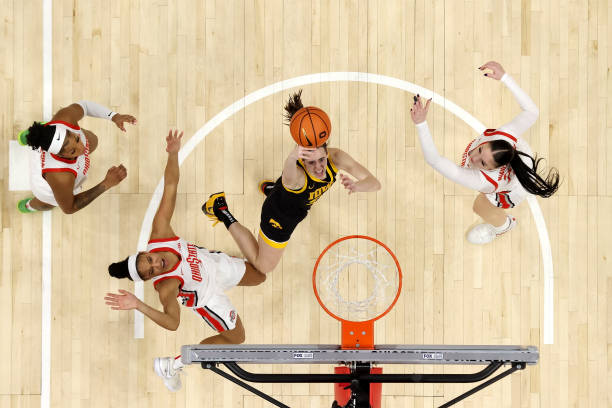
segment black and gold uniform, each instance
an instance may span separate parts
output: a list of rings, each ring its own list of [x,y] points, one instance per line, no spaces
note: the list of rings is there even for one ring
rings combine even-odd
[[[286,188],[282,183],[282,176],[278,178],[273,188],[264,202],[261,213],[260,234],[267,244],[276,248],[282,248],[286,246],[294,229],[306,216],[312,204],[316,202],[323,193],[328,190],[336,180],[337,169],[328,155],[325,179],[321,180],[308,173],[302,161],[298,160],[296,164],[304,171],[305,177],[304,185],[300,189],[294,190]]]

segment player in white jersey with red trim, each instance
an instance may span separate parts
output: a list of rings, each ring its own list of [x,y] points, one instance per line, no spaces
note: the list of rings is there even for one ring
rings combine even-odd
[[[90,189],[82,192],[82,185],[86,178],[90,165],[89,155],[97,148],[98,138],[93,132],[81,128],[78,123],[85,115],[113,121],[121,130],[125,131],[124,122],[135,124],[137,119],[130,115],[118,114],[105,107],[91,101],[80,101],[58,111],[48,123],[35,122],[26,130],[19,133],[19,144],[31,146],[33,150],[30,159],[32,197],[21,200],[18,204],[19,212],[28,213],[41,210],[49,210],[59,205],[64,213],[71,214],[86,206],[106,190],[116,185],[127,176],[124,165],[114,166],[109,169],[105,178],[102,182]]]
[[[244,326],[230,300],[224,292],[236,286],[255,286],[265,281],[265,275],[243,260],[220,252],[212,251],[199,247],[176,236],[170,224],[175,206],[179,176],[178,153],[182,135],[175,131],[166,137],[167,144],[168,160],[164,175],[164,191],[157,211],[152,224],[152,230],[146,251],[131,255],[124,260],[109,266],[110,275],[117,278],[127,278],[134,281],[152,280],[163,307],[162,312],[141,301],[130,292],[123,290],[118,294],[108,293],[105,298],[106,302],[114,310],[124,310],[137,309],[159,325],[169,330],[177,330],[180,320],[179,297],[184,306],[191,308],[219,333],[203,340],[201,344],[238,344],[244,342],[245,336]],[[175,391],[180,388],[180,372],[183,366],[179,358],[155,358],[155,370],[170,390]]]
[[[549,198],[557,189],[559,184],[559,176],[556,169],[551,169],[544,179],[538,172],[538,165],[542,159],[534,158],[531,148],[520,136],[534,124],[540,112],[532,100],[504,70],[498,62],[490,61],[478,68],[491,70],[484,75],[489,78],[499,80],[507,86],[521,107],[521,112],[510,122],[496,129],[488,129],[468,145],[463,154],[461,165],[457,165],[451,161],[439,155],[431,136],[426,120],[431,98],[424,107],[418,94],[414,99],[414,104],[411,110],[411,116],[417,128],[422,150],[426,161],[436,170],[446,177],[457,183],[480,192],[474,202],[473,209],[485,222],[475,226],[467,234],[467,240],[478,245],[490,242],[496,237],[512,229],[516,224],[516,219],[503,210],[517,206],[529,193]]]

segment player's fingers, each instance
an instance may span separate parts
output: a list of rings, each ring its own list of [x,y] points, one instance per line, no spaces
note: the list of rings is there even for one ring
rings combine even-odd
[[[430,104],[432,100],[432,98],[431,98],[429,99],[428,99],[425,107],[425,111],[427,112],[429,108]]]

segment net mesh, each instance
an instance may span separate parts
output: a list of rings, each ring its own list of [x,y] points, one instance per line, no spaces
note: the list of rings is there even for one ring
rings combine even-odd
[[[327,250],[320,259],[316,272],[315,283],[320,300],[331,313],[343,319],[357,322],[371,320],[384,313],[393,302],[399,289],[400,275],[393,257],[388,250],[376,242],[365,238],[355,237],[337,243]]]

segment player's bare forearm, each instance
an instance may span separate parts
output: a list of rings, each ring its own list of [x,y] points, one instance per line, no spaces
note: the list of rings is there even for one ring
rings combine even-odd
[[[80,193],[75,196],[74,195],[74,199],[72,209],[73,209],[72,214],[73,213],[85,207],[108,189],[103,181],[97,185],[90,189]]]
[[[168,313],[162,312],[156,309],[151,307],[145,303],[140,301],[138,305],[137,310],[138,310],[160,326],[168,330],[174,331],[178,329],[179,323],[179,319],[172,316]]]
[[[283,168],[282,177],[283,184],[288,187],[292,187],[300,181],[300,176],[303,174],[299,168],[297,167],[296,162],[298,159],[297,146],[289,155],[285,161]]]
[[[167,163],[164,174],[164,185],[178,185],[180,174],[179,166],[178,161],[178,152],[169,153]]]
[[[372,192],[380,190],[381,187],[381,183],[373,176],[369,176],[359,181],[355,184],[358,186],[357,191],[366,192]]]

